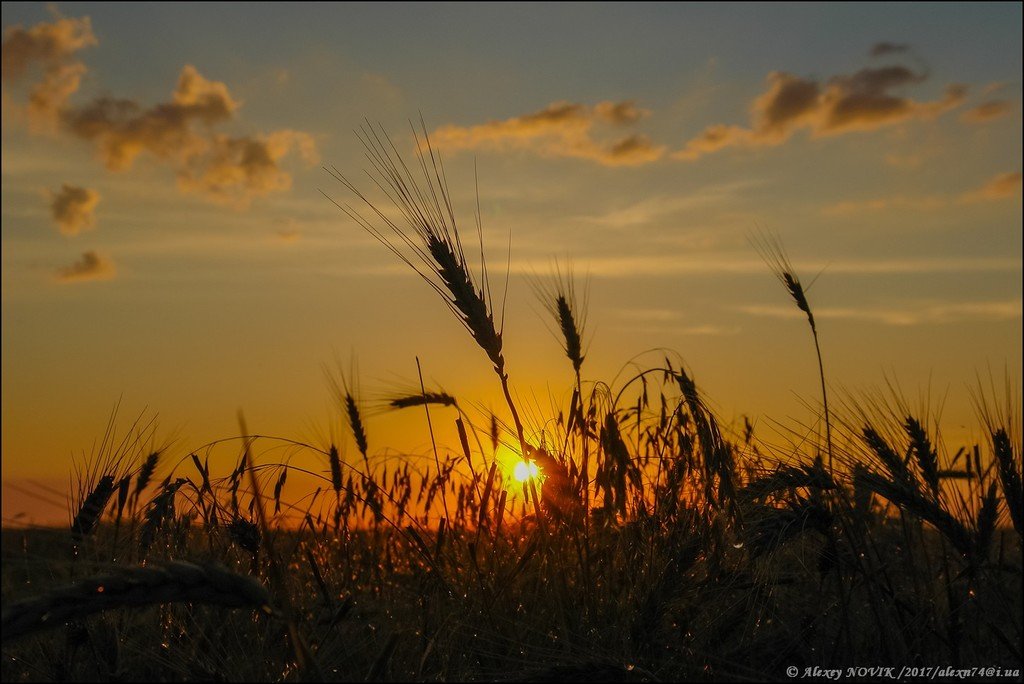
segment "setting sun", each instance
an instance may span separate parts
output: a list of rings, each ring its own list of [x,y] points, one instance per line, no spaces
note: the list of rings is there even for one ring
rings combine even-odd
[[[532,479],[537,478],[540,473],[538,466],[532,461],[523,460],[514,465],[513,476],[517,482],[524,483]]]

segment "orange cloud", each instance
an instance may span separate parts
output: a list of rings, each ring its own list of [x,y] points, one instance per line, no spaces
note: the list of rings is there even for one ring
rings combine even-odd
[[[972,322],[1002,322],[1022,318],[1022,302],[1018,300],[1007,300],[963,302],[910,302],[900,306],[858,307],[818,307],[815,311],[815,316],[821,319],[852,320],[895,326],[933,325]],[[803,314],[792,307],[772,305],[749,305],[738,307],[740,311],[751,315],[781,318],[798,318]]]
[[[303,232],[298,222],[292,217],[287,219],[278,219],[274,222],[279,226],[274,232],[274,240],[283,243],[294,243],[303,239]]]
[[[40,23],[27,30],[19,25],[8,28],[5,33],[2,44],[2,78],[5,83],[20,82],[37,63],[42,69],[42,78],[29,89],[27,108],[27,119],[32,130],[38,132],[52,132],[56,130],[60,112],[70,97],[79,89],[82,77],[87,70],[84,64],[73,59],[74,53],[87,47],[95,46],[97,42],[88,17],[78,18],[59,18],[51,23]]]
[[[187,158],[203,151],[208,144],[206,130],[196,130],[195,121],[210,126],[229,119],[239,106],[231,97],[225,84],[207,80],[188,64],[180,74],[178,85],[169,102],[158,104],[145,110],[131,100],[102,98],[82,107],[65,111],[63,117],[66,127],[73,135],[94,142],[100,157],[110,171],[124,171],[131,167],[136,157],[144,151],[162,159]]]
[[[858,201],[843,201],[824,207],[821,211],[826,215],[840,216],[869,211],[902,210],[919,211],[930,211],[944,209],[957,204],[973,204],[981,202],[999,201],[1017,196],[1021,193],[1022,177],[1021,172],[1010,172],[997,175],[978,188],[964,192],[958,195],[940,195],[910,196],[898,195]]]
[[[41,63],[46,66],[62,62],[79,50],[96,45],[97,41],[92,31],[90,17],[77,18],[61,18],[51,23],[40,23],[27,30],[18,24],[8,28],[5,32],[0,53],[2,57],[2,80],[13,80],[22,77],[34,62]]]
[[[57,270],[55,277],[58,282],[65,283],[105,280],[113,279],[116,275],[116,271],[113,261],[106,257],[98,254],[94,251],[88,251],[83,253],[80,259],[70,265]]]
[[[995,176],[979,188],[965,193],[960,198],[961,203],[973,203],[1002,200],[1018,196],[1021,192],[1022,182],[1022,172],[1009,172]]]
[[[303,132],[284,130],[275,132],[267,136],[235,138],[219,135],[211,139],[203,153],[191,158],[178,170],[178,184],[183,190],[200,192],[212,199],[228,204],[235,204],[250,197],[290,189],[292,177],[280,167],[279,161],[293,149],[297,149],[307,162],[316,162],[315,145],[311,137]]]
[[[822,211],[825,215],[838,216],[870,211],[906,210],[913,211],[931,211],[945,208],[950,204],[947,197],[934,195],[917,197],[911,196],[895,195],[890,197],[885,197],[859,201],[842,201],[825,207]]]
[[[539,111],[517,117],[466,127],[451,125],[439,127],[431,135],[431,142],[435,147],[454,151],[474,149],[487,149],[501,151],[512,149],[526,150],[545,156],[585,159],[609,166],[635,166],[655,161],[664,155],[666,147],[655,145],[646,135],[630,134],[609,142],[599,142],[593,138],[594,126],[602,124],[618,127],[631,125],[647,115],[647,111],[637,107],[633,101],[601,102],[591,107],[577,103],[561,101],[553,103]]]
[[[990,100],[968,110],[961,115],[960,120],[966,123],[971,123],[978,124],[985,123],[1002,118],[1010,114],[1013,109],[1013,103],[1009,100]]]
[[[211,131],[212,126],[232,120],[240,106],[224,83],[206,79],[192,65],[185,65],[170,100],[145,109],[131,100],[102,98],[82,107],[65,111],[63,117],[66,130],[75,136],[93,142],[100,158],[110,171],[128,170],[140,154],[147,153],[176,170],[180,189],[198,193],[213,201],[241,208],[247,207],[253,198],[291,188],[291,175],[279,164],[283,158],[295,150],[306,163],[316,163],[318,155],[314,139],[307,133],[287,129],[249,136],[232,137]]]
[[[807,129],[813,137],[836,135],[854,131],[867,131],[913,119],[931,119],[963,103],[966,98],[966,86],[955,84],[947,86],[944,95],[937,100],[921,102],[896,94],[892,91],[923,82],[927,75],[899,65],[862,69],[852,74],[838,75],[824,82],[803,78],[784,72],[771,72],[766,79],[767,89],[752,102],[750,109],[751,124],[749,128],[723,124],[712,125],[690,140],[672,156],[689,161],[729,147],[775,146],[783,143],[799,130]],[[877,54],[900,51],[890,46]]]
[[[99,193],[92,189],[67,184],[63,184],[60,191],[49,191],[51,214],[63,235],[74,236],[85,230],[91,229],[95,224],[95,210],[101,198]]]
[[[26,112],[30,130],[62,132],[94,144],[98,157],[110,172],[128,171],[140,155],[146,154],[174,170],[181,190],[198,193],[209,200],[241,208],[247,207],[253,198],[291,188],[291,176],[280,164],[293,151],[309,164],[319,161],[315,140],[307,133],[288,129],[234,137],[213,131],[213,127],[235,120],[241,104],[232,96],[227,84],[205,78],[193,65],[184,66],[169,100],[145,107],[128,98],[102,97],[80,106],[69,106],[69,100],[78,90],[87,66],[69,59],[79,49],[98,44],[87,19],[59,19],[51,23],[42,23],[28,30],[16,26],[6,32],[3,44],[3,80],[20,80],[36,62],[44,67],[42,77],[29,91]]]

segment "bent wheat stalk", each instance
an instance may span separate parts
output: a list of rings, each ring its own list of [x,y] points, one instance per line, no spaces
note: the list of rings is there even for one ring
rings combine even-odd
[[[198,603],[233,608],[269,609],[269,595],[262,585],[251,577],[234,573],[220,566],[177,561],[158,566],[134,567],[119,572],[87,579],[70,586],[52,590],[40,596],[11,603],[4,607],[2,615],[2,642],[7,643],[45,629],[60,626],[69,621],[116,608],[139,607],[169,603]]]

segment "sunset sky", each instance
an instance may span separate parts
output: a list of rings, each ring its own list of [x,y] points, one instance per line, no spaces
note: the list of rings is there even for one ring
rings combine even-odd
[[[609,380],[637,354],[659,347],[678,351],[726,424],[756,418],[761,434],[813,421],[819,390],[814,348],[804,321],[749,242],[755,233],[778,233],[809,290],[818,323],[828,380],[838,398],[897,382],[914,405],[927,393],[951,441],[978,439],[969,392],[979,374],[1021,383],[1021,188],[1022,20],[1020,3],[695,5],[685,4],[71,4],[3,3],[2,292],[3,521],[24,510],[35,520],[64,520],[60,494],[67,486],[72,460],[91,453],[118,401],[121,430],[143,412],[158,416],[157,442],[174,440],[174,460],[212,439],[237,434],[240,408],[253,432],[313,440],[338,418],[321,365],[357,359],[372,451],[429,449],[423,417],[374,411],[383,395],[417,387],[416,356],[428,384],[455,393],[478,419],[502,402],[486,358],[430,289],[323,196],[347,202],[351,195],[321,168],[330,165],[369,189],[357,128],[367,119],[385,126],[404,155],[415,150],[408,121],[422,119],[444,162],[462,230],[473,237],[477,180],[488,264],[498,293],[509,265],[504,349],[515,391],[528,408],[567,401],[572,374],[528,281],[570,261],[589,300],[585,380]]]

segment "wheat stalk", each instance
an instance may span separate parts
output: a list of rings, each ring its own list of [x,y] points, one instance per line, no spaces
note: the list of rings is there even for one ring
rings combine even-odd
[[[976,546],[969,532],[962,523],[941,507],[934,501],[924,497],[915,487],[906,483],[890,481],[882,475],[857,464],[854,468],[854,482],[887,499],[900,508],[929,523],[941,532],[963,556],[970,557],[975,550]]]
[[[571,264],[564,274],[556,261],[553,277],[550,282],[537,278],[533,280],[532,285],[536,295],[544,307],[553,318],[557,327],[566,356],[572,364],[575,372],[578,377],[585,357],[583,351],[583,333],[586,322],[586,296],[582,297],[582,302],[577,298]]]
[[[331,470],[331,481],[333,490],[338,494],[343,487],[342,465],[338,450],[336,446],[332,444],[330,447],[328,456]]]
[[[909,437],[911,450],[921,471],[923,477],[934,497],[939,497],[938,456],[925,429],[915,417],[907,416],[904,426]]]
[[[993,447],[998,465],[999,480],[1010,516],[1014,527],[1019,535],[1024,534],[1024,509],[1021,474],[1019,469],[1020,457],[1014,453],[1014,449],[1004,428],[999,428],[992,433]]]
[[[137,475],[134,493],[134,497],[138,498],[141,493],[148,485],[154,473],[161,454],[159,451],[154,451],[148,455],[146,459],[140,467]]]
[[[829,460],[829,473],[833,472],[833,453],[831,433],[831,423],[823,363],[816,325],[813,313],[806,295],[806,291],[790,262],[778,237],[763,233],[760,237],[752,238],[753,245],[775,275],[783,285],[799,309],[805,313],[812,333],[819,368],[826,432],[826,444]]]
[[[358,134],[372,168],[367,173],[371,180],[388,198],[401,215],[404,225],[399,225],[335,168],[326,170],[357,197],[374,218],[369,220],[353,207],[327,198],[417,273],[441,298],[487,356],[500,380],[505,398],[513,417],[522,452],[527,452],[521,419],[510,392],[504,359],[502,332],[496,323],[482,247],[482,233],[478,211],[477,230],[481,245],[481,268],[479,277],[475,277],[469,265],[457,225],[441,158],[432,148],[425,127],[421,121],[422,137],[413,129],[419,173],[414,175],[384,130],[368,124]]]
[[[337,361],[337,374],[333,373],[324,365],[324,371],[332,390],[340,405],[351,430],[358,449],[362,455],[369,473],[368,448],[368,438],[356,395],[358,394],[356,378],[357,374],[354,361],[348,375],[343,371],[341,363]]]
[[[86,496],[72,522],[71,527],[72,538],[77,543],[93,532],[116,489],[114,477],[110,475],[104,475]]]

